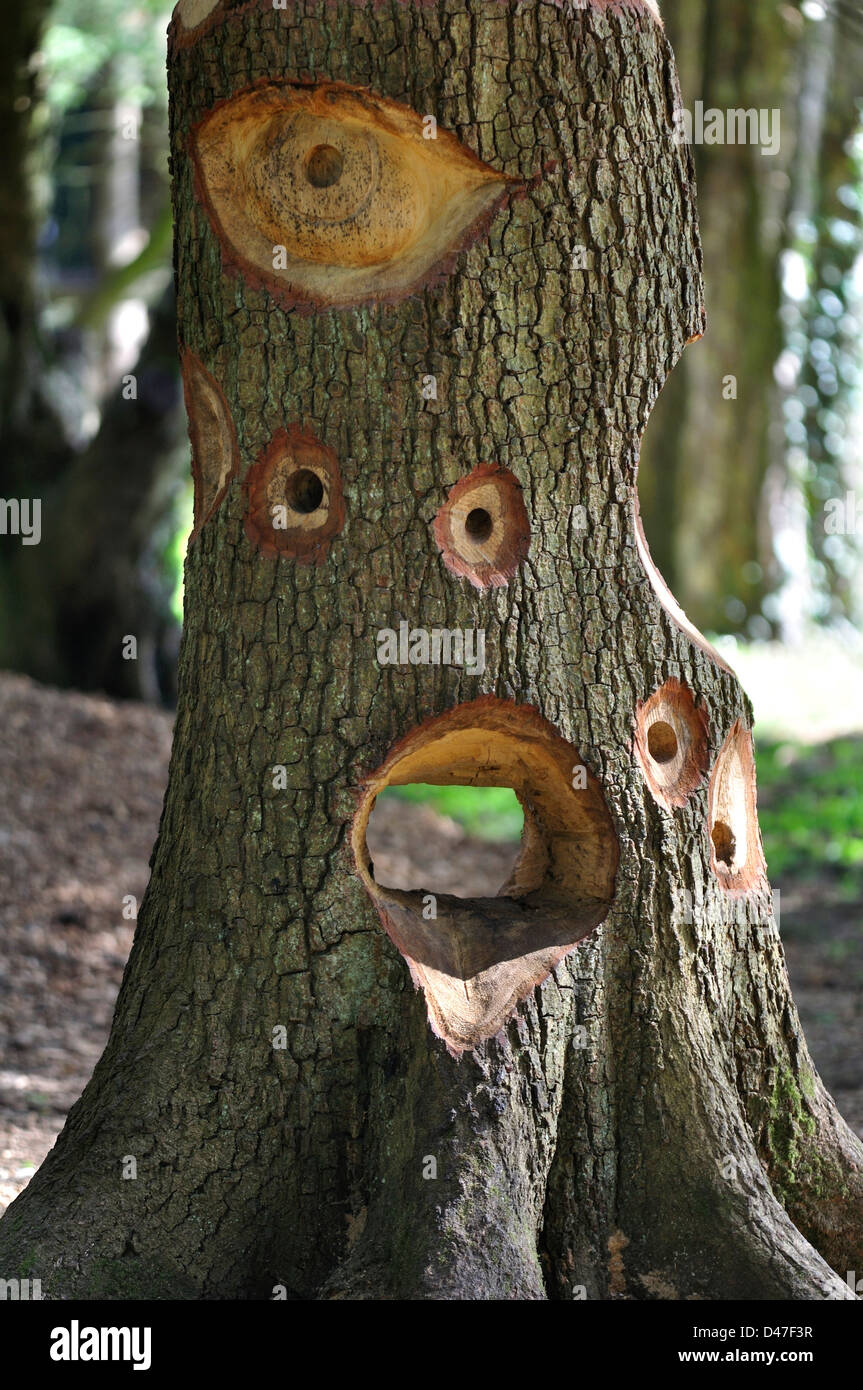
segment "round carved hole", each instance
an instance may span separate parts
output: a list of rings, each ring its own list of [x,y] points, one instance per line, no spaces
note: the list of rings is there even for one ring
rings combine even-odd
[[[468,513],[464,524],[466,533],[476,542],[484,542],[491,536],[493,525],[492,519],[489,513],[485,508],[478,507],[473,509]]]
[[[674,759],[678,751],[678,741],[673,727],[665,721],[659,720],[651,724],[647,731],[647,739],[648,751],[652,759],[656,762],[662,764],[669,762]]]
[[[465,577],[477,588],[501,587],[509,582],[528,553],[530,541],[530,527],[520,485],[514,475],[496,464],[482,464],[455,484],[434,519],[434,536],[446,567],[454,574]]]
[[[730,731],[717,758],[711,777],[708,793],[708,825],[711,853],[711,867],[722,888],[732,893],[750,892],[766,885],[766,869],[757,817],[756,802],[755,768],[751,733],[738,718]]]
[[[306,515],[315,511],[321,506],[324,496],[324,486],[318,475],[311,470],[300,468],[289,476],[286,486],[286,502],[293,511]]]
[[[305,170],[308,181],[316,188],[327,188],[337,183],[343,173],[343,159],[341,153],[333,145],[321,144],[314,147],[306,157]]]
[[[647,784],[655,800],[667,811],[682,807],[699,786],[709,766],[706,707],[697,703],[691,690],[677,678],[669,678],[645,702],[639,702],[636,708],[635,751]]]
[[[711,834],[716,860],[730,867],[733,865],[736,848],[736,841],[731,827],[722,821],[716,821],[712,827]]]

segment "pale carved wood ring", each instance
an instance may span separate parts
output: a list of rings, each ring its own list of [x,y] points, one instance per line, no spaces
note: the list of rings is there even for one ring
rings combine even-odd
[[[190,133],[197,192],[220,243],[223,267],[255,288],[264,288],[284,307],[343,307],[368,301],[399,298],[449,270],[459,251],[476,238],[517,180],[486,165],[450,132],[435,126],[435,139],[425,138],[423,117],[404,105],[344,83],[266,82],[219,102]]]
[[[529,552],[530,527],[520,485],[513,474],[495,464],[482,464],[453,487],[434,520],[434,537],[447,568],[480,589],[503,586],[512,578]]]
[[[248,500],[244,529],[248,539],[266,556],[283,555],[300,563],[320,563],[325,559],[331,540],[344,526],[345,512],[340,473],[336,455],[310,432],[297,425],[278,430],[247,475],[244,485]]]
[[[767,865],[764,857],[756,804],[756,774],[751,731],[738,719],[732,727],[717,758],[710,780],[708,795],[708,826],[710,845],[710,865],[721,887],[730,893],[736,894],[759,890],[767,885]]]
[[[707,716],[703,705],[697,705],[690,689],[676,678],[671,678],[636,708],[635,750],[646,782],[656,801],[667,811],[683,806],[709,771]]]
[[[192,453],[192,466],[194,490],[194,520],[190,542],[194,540],[208,520],[218,508],[239,468],[239,453],[236,432],[224,392],[217,381],[192,352],[184,348],[180,355],[181,373]]]

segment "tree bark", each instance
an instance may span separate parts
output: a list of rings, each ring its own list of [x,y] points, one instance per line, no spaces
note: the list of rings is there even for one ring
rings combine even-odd
[[[479,0],[385,7],[370,3],[220,6],[192,32],[175,16],[170,61],[180,320],[184,351],[201,363],[192,388],[205,514],[189,552],[178,714],[169,786],[150,879],[106,1052],[51,1155],[0,1225],[0,1268],[41,1277],[44,1297],[269,1298],[278,1286],[294,1299],[851,1298],[844,1272],[860,1267],[863,1152],[822,1089],[802,1040],[760,862],[760,843],[746,779],[750,707],[733,673],[673,612],[639,537],[635,479],[641,437],[659,387],[704,320],[690,152],[671,138],[677,78],[662,27],[645,4],[552,6]],[[430,283],[381,303],[286,308],[284,286],[252,285],[218,235],[189,143],[218,103],[275,79],[281,145],[290,145],[295,81],[369,89],[366,99],[327,88],[334,113],[350,100],[398,124],[391,102],[437,121],[487,166],[521,182]],[[408,757],[438,780],[499,780],[522,789],[528,832],[518,886],[497,900],[442,902],[447,938],[424,932],[414,901],[375,884],[361,829],[370,796]],[[615,883],[604,921],[564,954],[493,1035],[465,1045],[450,1014],[438,1012],[424,947],[496,943],[508,913],[537,947],[599,902],[603,867]],[[487,582],[464,544],[461,577],[439,552],[435,522],[454,486],[488,463],[511,472],[523,496],[530,537]],[[344,524],[309,552],[307,522],[260,548],[259,467],[289,496],[288,439],[327,498],[343,491]],[[379,663],[379,633],[410,628],[485,631],[486,667]],[[554,760],[571,748],[589,772],[588,790],[550,800]],[[648,765],[658,713],[691,757]],[[257,187],[248,166],[232,187],[241,202]],[[480,977],[451,967],[470,1004]],[[480,979],[492,995],[500,986],[497,960]],[[441,734],[466,729],[456,756]],[[230,477],[234,432],[241,468]]]

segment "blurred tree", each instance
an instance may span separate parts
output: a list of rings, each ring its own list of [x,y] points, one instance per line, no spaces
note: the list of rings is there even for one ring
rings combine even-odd
[[[39,63],[40,44],[52,0],[23,0],[11,8],[0,53],[0,450],[6,495],[15,495],[32,480],[38,483],[52,476],[63,453],[56,418],[46,388],[42,340],[36,310],[36,253],[39,216],[35,191],[35,167],[39,161],[38,138],[44,131],[45,112],[40,100]],[[0,553],[0,566],[9,544]]]
[[[777,613],[792,606],[822,620],[863,620],[863,581],[859,526],[847,524],[863,496],[863,442],[854,420],[861,408],[860,389],[863,378],[863,302],[857,273],[863,269],[863,127],[859,124],[863,97],[863,10],[855,26],[845,7],[825,11],[818,43],[811,46],[804,91],[816,90],[804,107],[808,138],[800,141],[795,164],[788,242],[784,260],[782,316],[785,348],[779,366],[785,445],[781,469],[773,469],[770,517],[775,530],[797,528],[796,545],[788,555],[781,548],[774,565],[774,579],[779,591]],[[809,583],[801,586],[794,562],[809,553]],[[827,528],[825,504],[840,504],[840,525]],[[846,494],[853,496],[849,517]]]
[[[788,321],[783,318],[782,276],[787,251],[807,239],[806,258],[834,266],[827,209],[838,181],[849,186],[848,147],[860,120],[854,97],[863,91],[860,60],[862,29],[852,23],[846,10],[795,6],[768,0],[666,0],[662,7],[668,33],[679,55],[684,107],[781,111],[781,145],[776,155],[763,155],[756,144],[699,143],[694,146],[708,299],[706,337],[690,349],[661,395],[644,442],[640,484],[643,523],[658,565],[693,621],[711,631],[743,631],[761,638],[784,619],[774,594],[785,582],[787,567],[777,554],[777,540],[795,506],[823,531],[821,494],[829,484],[830,459],[817,440],[802,469],[788,453],[783,404],[804,378],[785,395],[773,376],[788,341]],[[802,550],[796,561],[806,583],[841,589],[845,579],[813,570],[806,552],[804,520]],[[824,323],[818,295],[832,286],[819,283],[817,269],[811,279],[812,319]],[[830,396],[834,422],[851,387],[845,373]],[[816,433],[821,399],[807,407]]]
[[[711,631],[739,630],[760,610],[763,593],[762,490],[771,457],[770,421],[775,417],[773,368],[782,346],[779,310],[779,261],[792,132],[789,127],[791,84],[803,22],[798,12],[768,0],[669,0],[661,7],[669,35],[679,57],[683,106],[693,112],[697,100],[707,109],[781,109],[780,152],[767,156],[754,144],[694,143],[699,213],[707,290],[707,328],[704,338],[689,349],[659,399],[644,442],[639,494],[645,528],[657,565],[694,623]]]
[[[173,578],[162,561],[169,533],[177,524],[177,502],[187,459],[174,348],[173,296],[162,292],[170,277],[170,217],[167,182],[167,131],[163,81],[165,7],[150,0],[130,8],[114,0],[57,0],[46,28],[46,5],[31,23],[16,26],[17,57],[3,56],[19,83],[3,84],[11,104],[3,153],[10,172],[2,184],[12,203],[3,224],[10,254],[3,257],[4,337],[0,347],[2,493],[41,500],[43,536],[39,546],[24,547],[7,538],[0,552],[0,663],[54,683],[147,698],[171,697],[177,630],[170,603]],[[125,634],[138,638],[139,661],[121,659]],[[161,295],[160,305],[147,333],[148,307]],[[37,132],[42,186],[33,171]]]

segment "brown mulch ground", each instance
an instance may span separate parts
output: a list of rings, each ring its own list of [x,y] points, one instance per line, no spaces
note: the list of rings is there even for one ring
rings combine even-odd
[[[18,676],[0,675],[0,1146],[0,1211],[19,1193],[54,1142],[68,1108],[80,1093],[105,1043],[135,923],[123,918],[123,898],[130,894],[140,901],[148,876],[148,861],[158,824],[170,750],[171,716],[149,707],[51,690]],[[848,921],[821,918],[818,940],[785,942],[795,995],[815,1060],[847,1119],[863,1136],[863,1059],[855,1042],[863,1031],[863,947]],[[466,895],[496,892],[513,865],[513,847],[469,840],[456,824],[416,805],[380,802],[368,838],[379,881],[409,886],[418,857],[440,891]]]

